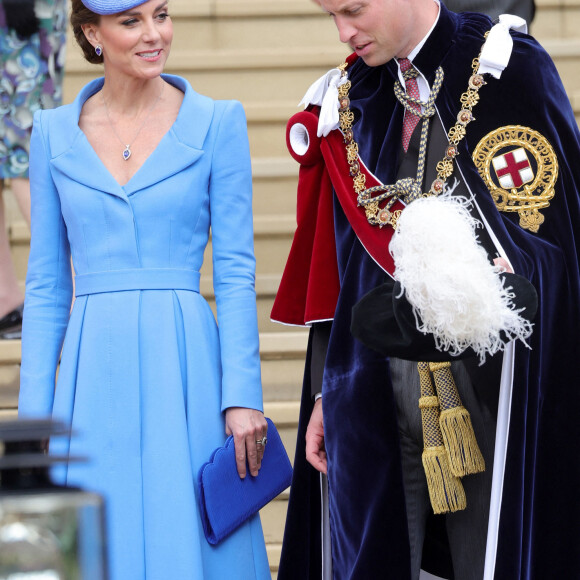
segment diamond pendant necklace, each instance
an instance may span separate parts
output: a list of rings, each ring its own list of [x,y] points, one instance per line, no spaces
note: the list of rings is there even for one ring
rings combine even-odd
[[[105,108],[107,118],[110,126],[120,143],[125,146],[122,155],[124,160],[128,161],[132,154],[131,147],[134,143],[145,125],[150,115],[155,108],[162,97],[165,85],[164,81],[159,95],[147,113],[144,120],[137,131],[137,132],[129,144],[127,144],[121,139],[114,126],[111,120],[108,108],[102,92],[101,93],[102,100]]]

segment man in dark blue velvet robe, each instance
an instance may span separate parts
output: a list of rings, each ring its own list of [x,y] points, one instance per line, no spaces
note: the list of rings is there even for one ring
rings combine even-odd
[[[532,37],[512,30],[513,50],[500,79],[487,74],[474,115],[459,146],[455,172],[467,190],[497,254],[534,285],[540,300],[529,347],[518,341],[509,343],[501,356],[499,383],[488,387],[497,393],[498,407],[484,578],[500,580],[560,578],[580,578],[580,502],[575,498],[580,485],[578,454],[580,394],[577,366],[580,356],[578,328],[580,321],[580,195],[580,137],[570,104],[551,59]],[[321,577],[320,490],[318,472],[305,460],[305,435],[311,463],[328,473],[333,578],[340,579],[411,578],[410,552],[397,411],[389,373],[389,360],[356,340],[350,333],[352,308],[362,297],[385,281],[387,275],[360,240],[336,194],[333,211],[339,292],[330,314],[301,322],[332,319],[310,334],[294,476],[278,580],[302,580]],[[445,72],[432,125],[439,122],[445,133],[455,124],[473,64],[493,23],[487,17],[475,14],[456,15],[431,0],[321,0],[320,5],[333,16],[341,38],[360,56],[349,69],[350,107],[355,115],[353,129],[362,162],[384,183],[395,183],[402,160],[401,137],[403,110],[392,89],[398,75],[397,58],[407,57],[424,41],[411,62],[431,87],[438,66]],[[524,206],[515,212],[514,204],[493,198],[489,190],[500,187],[505,172],[490,170],[491,158],[504,155],[508,167],[518,162],[510,152],[527,147],[533,152],[526,157],[533,178],[531,196],[547,193],[536,224],[532,224]],[[281,290],[273,318],[288,322],[281,313],[290,299]],[[310,383],[321,377],[322,397],[314,403]],[[329,170],[334,192],[340,178]],[[509,143],[503,149],[496,144],[503,139]]]

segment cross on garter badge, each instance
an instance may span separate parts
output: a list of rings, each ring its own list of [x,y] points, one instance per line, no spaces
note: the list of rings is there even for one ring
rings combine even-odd
[[[539,133],[527,127],[511,125],[499,128],[486,135],[478,144],[474,151],[472,158],[492,197],[499,211],[506,212],[518,212],[520,220],[520,226],[536,233],[545,219],[539,210],[547,208],[555,193],[554,188],[558,175],[558,164],[556,155],[550,143]]]
[[[534,175],[532,168],[524,148],[521,147],[495,157],[491,161],[500,185],[505,189],[519,188],[525,183],[533,181]]]

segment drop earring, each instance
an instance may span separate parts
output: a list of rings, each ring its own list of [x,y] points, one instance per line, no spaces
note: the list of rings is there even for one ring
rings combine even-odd
[[[99,44],[95,46],[95,52],[98,57],[99,57],[102,55],[103,51],[102,47]]]

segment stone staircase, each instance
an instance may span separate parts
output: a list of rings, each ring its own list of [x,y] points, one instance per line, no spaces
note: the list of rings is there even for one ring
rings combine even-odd
[[[286,152],[285,126],[309,84],[324,72],[341,62],[348,51],[338,41],[333,22],[310,0],[171,0],[170,5],[176,36],[166,72],[186,76],[198,92],[217,98],[235,98],[242,101],[247,114],[254,176],[254,213],[258,306],[265,410],[278,426],[289,453],[293,457],[307,332],[303,329],[270,323],[269,314],[290,245],[295,225],[295,198],[298,167]],[[532,31],[554,58],[576,112],[580,120],[580,39],[580,0],[537,0],[537,12]],[[0,417],[16,415],[20,350],[20,341],[0,341]],[[287,499],[287,491],[263,509],[262,515],[272,572],[275,579],[280,552]],[[70,34],[65,85],[65,101],[70,103],[82,85],[101,73],[100,69],[83,62]],[[13,255],[20,278],[24,280],[30,233],[19,216],[10,195],[6,195]],[[203,270],[202,293],[214,304],[209,265]]]

